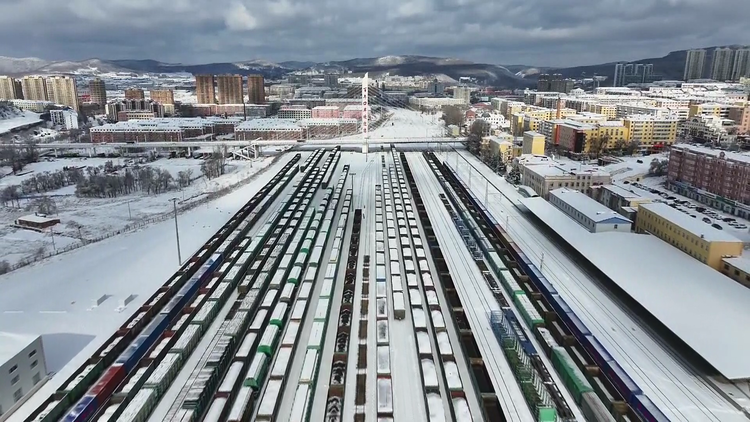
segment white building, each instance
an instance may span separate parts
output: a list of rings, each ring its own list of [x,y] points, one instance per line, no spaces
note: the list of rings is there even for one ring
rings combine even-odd
[[[50,118],[53,125],[58,126],[62,126],[64,130],[79,129],[78,120],[78,113],[72,110],[50,110]]]
[[[39,113],[43,113],[46,107],[54,105],[54,103],[50,101],[38,100],[24,100],[16,99],[14,100],[10,100],[11,104],[20,109],[34,112]]]
[[[278,112],[278,119],[307,119],[312,118],[312,112],[310,109],[299,107],[282,107]]]
[[[41,336],[29,336],[4,332],[0,332],[0,421],[8,420],[12,413],[23,404],[23,402],[41,387],[47,378],[47,372]]]
[[[592,186],[611,184],[611,175],[607,172],[596,167],[577,164],[557,162],[544,156],[532,156],[532,160],[522,156],[519,162],[521,177],[521,183],[533,189],[540,197],[548,198],[550,192],[558,188],[568,188],[585,193]]]
[[[630,232],[632,227],[632,221],[592,199],[579,191],[565,188],[559,188],[549,192],[549,202],[573,219],[586,229],[593,233],[614,231],[623,232]]]
[[[470,104],[471,92],[471,88],[467,87],[456,87],[454,90],[454,99],[458,99],[461,100],[461,103],[466,105]]]

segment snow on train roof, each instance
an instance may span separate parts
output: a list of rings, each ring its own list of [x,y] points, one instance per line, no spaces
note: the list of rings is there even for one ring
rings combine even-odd
[[[731,380],[750,379],[750,361],[747,357],[747,352],[750,348],[750,335],[743,335],[750,324],[750,310],[746,307],[750,300],[750,290],[654,236],[629,233],[590,233],[552,205],[542,198],[522,198],[521,203],[586,257],[606,275],[726,378]]]

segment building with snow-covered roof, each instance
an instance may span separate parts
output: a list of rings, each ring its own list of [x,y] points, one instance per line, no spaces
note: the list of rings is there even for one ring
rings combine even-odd
[[[589,191],[590,196],[600,203],[609,208],[634,221],[637,209],[640,204],[646,203],[650,203],[653,199],[642,196],[632,191],[617,185],[592,186]]]
[[[305,139],[326,139],[355,134],[359,131],[359,120],[342,118],[332,119],[313,119],[302,119],[297,121],[298,125],[305,130]]]
[[[649,233],[658,237],[696,259],[720,271],[722,267],[722,258],[741,256],[743,249],[743,242],[727,232],[697,218],[693,218],[664,203],[639,204],[636,231],[640,233]]]
[[[342,117],[346,119],[361,119],[363,112],[363,108],[361,104],[352,104],[344,107]]]
[[[254,140],[258,139],[265,140],[296,140],[305,139],[305,130],[292,119],[254,119],[242,122],[235,127],[235,135],[237,140]]]
[[[312,111],[304,106],[282,106],[278,112],[278,119],[293,119],[295,120],[300,119],[307,119],[312,117]]]
[[[331,119],[340,117],[340,112],[339,107],[335,106],[317,106],[312,109],[312,118],[318,118]]]
[[[590,232],[595,233],[610,231],[631,232],[632,221],[599,203],[579,191],[566,188],[558,188],[549,192],[549,202],[555,206]]]
[[[209,117],[207,118],[157,118],[145,120],[134,120],[96,126],[90,129],[91,140],[95,143],[120,142],[178,142],[191,138],[201,137],[207,135],[218,136],[234,133],[234,127],[244,119],[238,117],[228,118]]]
[[[43,113],[47,107],[54,105],[54,103],[50,101],[42,100],[34,100],[18,99],[13,100],[8,101],[19,109],[24,110],[30,111],[38,113]]]
[[[548,198],[549,191],[563,187],[585,192],[592,186],[607,184],[611,184],[611,174],[596,167],[573,164],[567,164],[569,167],[550,159],[528,160],[520,161],[521,183],[534,189],[540,197]]]
[[[42,381],[47,380],[47,371],[42,340],[42,336],[33,336],[4,332],[0,332],[0,421],[8,419],[23,403],[29,397],[42,385]]]
[[[14,223],[19,226],[32,228],[35,229],[40,230],[48,228],[60,223],[60,219],[38,214],[33,214],[20,217]]]
[[[750,258],[743,256],[738,257],[726,257],[722,259],[722,266],[720,271],[727,276],[732,279],[745,286],[750,288]]]

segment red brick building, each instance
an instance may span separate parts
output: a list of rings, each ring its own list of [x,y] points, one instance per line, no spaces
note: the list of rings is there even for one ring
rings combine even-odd
[[[673,182],[680,182],[721,197],[739,202],[750,206],[750,157],[742,154],[710,149],[689,145],[673,145],[670,152],[668,171],[668,181]]]

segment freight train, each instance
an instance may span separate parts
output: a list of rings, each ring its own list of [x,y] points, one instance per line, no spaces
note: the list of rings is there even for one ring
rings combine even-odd
[[[645,421],[664,422],[669,420],[643,392],[591,333],[558,293],[552,284],[521,250],[477,198],[459,179],[455,171],[448,166],[442,166],[442,172],[457,181],[474,208],[479,211],[479,216],[489,228],[496,238],[502,241],[504,247],[518,266],[515,270],[521,269],[520,277],[526,276],[537,287],[538,291],[583,348],[593,360],[602,372],[611,382],[617,391],[630,406],[640,419]],[[497,254],[495,260],[490,258],[490,264],[496,272],[506,268]]]

